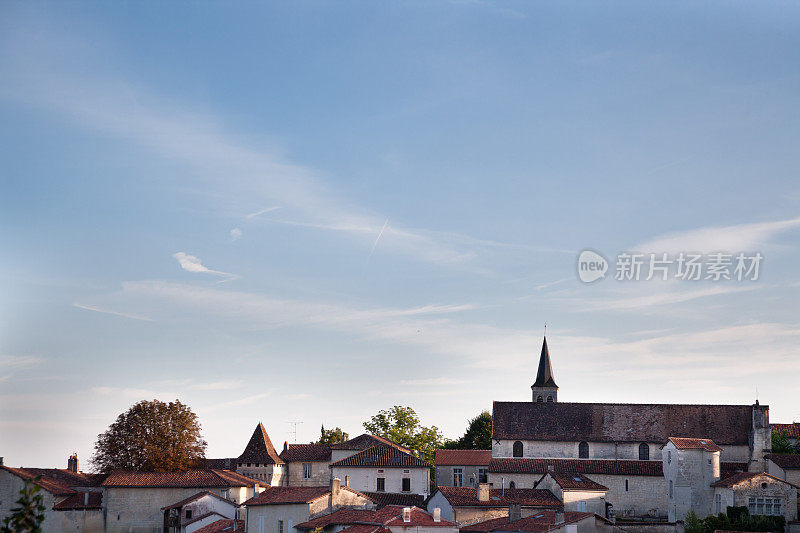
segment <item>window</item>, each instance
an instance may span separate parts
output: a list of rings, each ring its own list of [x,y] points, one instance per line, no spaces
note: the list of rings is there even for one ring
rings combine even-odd
[[[185,513],[185,517],[187,520],[192,518],[192,510],[186,510]]]
[[[278,523],[278,533],[284,533],[284,522],[283,520],[279,520]]]
[[[668,464],[671,464],[671,450],[668,450],[667,458],[668,460]]]
[[[543,398],[542,396],[538,396],[536,401],[538,402],[536,403],[543,403]]]
[[[639,460],[649,460],[650,456],[650,449],[648,444],[646,443],[641,443],[639,446]]]
[[[547,398],[547,402],[550,403],[554,402],[553,401],[553,397],[552,396],[548,396]]]
[[[674,496],[673,482],[671,479],[669,482],[669,498],[673,498]]]
[[[780,499],[772,498],[750,497],[748,501],[748,508],[751,515],[768,515],[777,516],[782,514],[782,503]]]
[[[579,458],[588,458],[589,456],[589,446],[587,442],[581,442],[579,445]]]
[[[463,487],[463,468],[453,468],[453,487]]]
[[[483,467],[485,468],[478,468],[478,482],[481,483],[488,483],[488,468]]]
[[[410,492],[411,490],[411,479],[409,478],[404,478],[406,477],[402,478],[402,492]]]
[[[579,501],[578,504],[578,511],[581,512],[586,512],[586,502],[584,501]]]
[[[521,441],[515,441],[513,445],[513,449],[512,453],[513,457],[523,457],[523,445]]]
[[[310,479],[312,476],[312,464],[310,463],[303,463],[302,466],[302,475],[303,479]]]
[[[259,517],[258,528],[258,533],[265,533],[265,519],[264,515]]]
[[[385,490],[385,478],[379,477],[377,480],[376,490],[379,492],[384,492]]]
[[[625,481],[625,491],[628,492],[629,490],[629,481],[627,478]]]
[[[715,496],[715,500],[716,514],[718,514],[722,513],[722,509],[721,494],[716,494]]]
[[[516,487],[514,480],[509,483],[509,489],[515,489]]]

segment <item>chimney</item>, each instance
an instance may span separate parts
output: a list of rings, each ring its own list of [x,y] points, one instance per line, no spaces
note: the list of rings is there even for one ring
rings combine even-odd
[[[349,487],[350,485],[350,477],[351,476],[347,475],[345,477],[345,487]]]
[[[89,492],[85,492],[84,495],[84,506],[87,507],[88,507],[89,503]]]
[[[555,524],[560,524],[564,522],[565,520],[564,509],[560,509],[555,511]]]
[[[433,511],[433,518],[434,522],[440,522],[441,520],[441,510],[439,507],[435,507]]]
[[[332,481],[332,485],[331,492],[333,496],[338,496],[340,491],[341,484],[341,480],[338,478],[334,478]]]
[[[521,504],[510,504],[508,513],[509,521],[510,523],[518,521],[522,518],[521,513]]]
[[[284,452],[288,450],[288,441],[285,441],[284,444],[283,450]]]
[[[0,457],[0,466],[3,466],[4,465],[3,458],[4,457]]]
[[[479,483],[477,491],[477,495],[478,501],[485,502],[489,501],[490,495],[490,489],[488,483]]]
[[[403,510],[403,522],[407,523],[411,522],[411,508],[409,507],[404,507]]]
[[[68,462],[67,468],[70,472],[77,473],[78,471],[78,460],[77,453],[75,452],[69,457]]]

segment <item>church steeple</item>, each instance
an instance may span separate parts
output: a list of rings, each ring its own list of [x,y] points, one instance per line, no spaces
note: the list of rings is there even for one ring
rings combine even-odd
[[[532,401],[536,402],[553,402],[557,401],[557,395],[558,387],[554,380],[546,337],[544,337],[541,352],[536,380],[531,387],[533,395]]]

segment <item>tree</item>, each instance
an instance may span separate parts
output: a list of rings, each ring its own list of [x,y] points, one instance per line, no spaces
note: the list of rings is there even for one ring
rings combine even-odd
[[[780,431],[773,430],[771,436],[771,450],[773,453],[784,454],[795,454],[799,452],[798,448],[792,444],[788,437],[788,432],[785,430]]]
[[[429,462],[433,462],[435,450],[443,445],[443,437],[438,428],[434,426],[426,427],[421,425],[418,416],[411,407],[395,406],[390,409],[380,411],[368,421],[363,423],[364,428],[371,434],[389,439],[396,443],[420,452]]]
[[[451,449],[481,449],[486,450],[491,448],[492,416],[488,411],[483,411],[477,416],[469,420],[466,431],[460,439],[456,440],[449,440],[444,444],[444,448]]]
[[[20,496],[15,502],[18,506],[11,509],[11,514],[4,519],[0,529],[0,533],[16,533],[20,532],[29,533],[41,533],[43,530],[41,526],[45,518],[45,508],[42,495],[40,493],[41,487],[36,484],[41,478],[37,477],[32,480],[25,480],[23,488],[20,491]]]
[[[326,430],[322,424],[320,438],[315,444],[323,444],[330,445],[342,443],[349,439],[349,435],[340,428],[336,427],[330,430]]]
[[[697,515],[692,509],[685,517],[684,525],[685,523],[684,529],[685,533],[705,533],[705,528],[702,522]]]
[[[168,471],[185,470],[194,467],[203,460],[207,443],[202,438],[198,418],[189,407],[177,400],[169,403],[154,400],[138,402],[126,412],[119,415],[115,422],[102,434],[98,436],[92,461],[94,468],[105,474],[113,469],[122,469],[152,471]]]

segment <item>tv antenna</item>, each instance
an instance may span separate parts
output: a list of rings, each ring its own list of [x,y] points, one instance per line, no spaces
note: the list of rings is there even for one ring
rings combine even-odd
[[[292,425],[293,429],[292,428],[293,439],[293,443],[297,443],[297,426],[304,423],[301,421],[287,421],[288,424]]]

